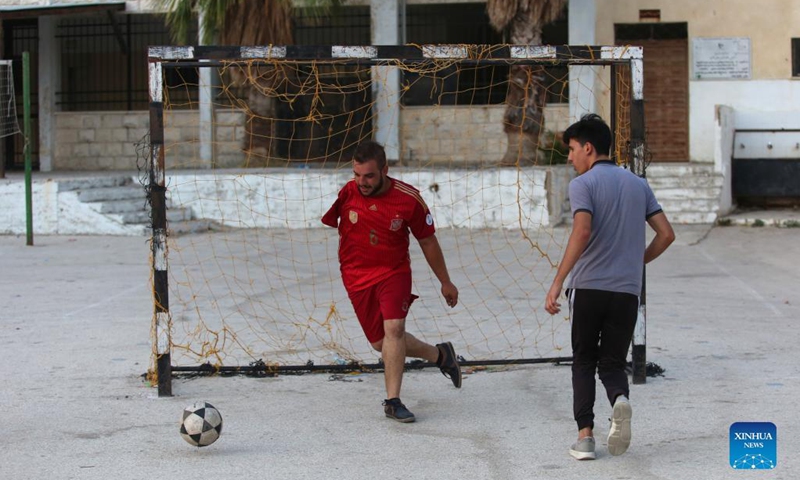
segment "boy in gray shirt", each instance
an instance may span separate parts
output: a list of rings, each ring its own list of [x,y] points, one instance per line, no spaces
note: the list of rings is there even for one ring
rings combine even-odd
[[[572,372],[574,417],[578,427],[578,441],[570,448],[570,455],[579,460],[595,459],[594,425],[595,371],[599,374],[613,409],[612,422],[608,438],[608,450],[614,456],[625,452],[630,444],[632,411],[629,401],[629,385],[625,370],[627,354],[637,319],[644,264],[658,257],[675,240],[672,227],[645,180],[618,166],[608,158],[612,138],[609,126],[596,114],[587,114],[563,133],[563,142],[569,146],[569,159],[579,176],[570,183],[569,192],[573,216],[573,228],[562,260],[546,298],[545,310],[554,315],[560,311],[559,298],[567,275],[572,272],[567,288],[572,310],[572,339],[573,359]],[[649,224],[657,234],[645,249],[645,223]]]

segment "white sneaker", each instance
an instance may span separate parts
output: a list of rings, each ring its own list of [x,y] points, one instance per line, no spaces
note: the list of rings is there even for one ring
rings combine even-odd
[[[593,460],[596,458],[595,451],[595,441],[593,437],[586,437],[579,440],[574,444],[571,447],[569,452],[572,457],[578,460]]]
[[[609,453],[614,456],[621,455],[626,452],[630,444],[631,438],[631,425],[632,409],[628,399],[624,395],[619,395],[616,400],[613,407],[612,420],[607,442]]]

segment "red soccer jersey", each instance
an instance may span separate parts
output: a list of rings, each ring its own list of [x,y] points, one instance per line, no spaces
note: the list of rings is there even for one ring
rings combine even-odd
[[[337,200],[322,218],[323,224],[339,229],[339,259],[344,286],[349,291],[357,291],[371,286],[396,273],[411,272],[409,250],[409,231],[418,239],[427,238],[435,232],[432,215],[417,189],[403,182],[389,178],[391,185],[387,192],[378,197],[366,197],[361,194],[355,181],[351,180],[340,190]]]

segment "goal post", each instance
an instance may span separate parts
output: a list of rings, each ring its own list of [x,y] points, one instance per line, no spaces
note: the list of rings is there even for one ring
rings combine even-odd
[[[153,358],[150,372],[161,396],[171,395],[172,372],[237,372],[259,374],[284,371],[375,369],[382,368],[363,336],[339,277],[336,230],[324,227],[319,219],[351,176],[349,162],[359,142],[381,136],[377,129],[393,129],[401,143],[388,175],[416,186],[431,209],[451,276],[461,292],[459,306],[450,311],[439,297],[438,284],[414,244],[411,249],[415,293],[420,296],[406,319],[408,330],[431,344],[451,340],[467,366],[569,361],[569,317],[544,313],[544,300],[570,231],[559,224],[569,210],[565,191],[572,174],[559,136],[572,120],[564,106],[570,87],[568,68],[593,68],[597,109],[613,128],[615,159],[643,177],[645,164],[641,47],[620,46],[409,45],[403,46],[233,46],[149,47],[150,126],[146,181],[152,216]],[[212,94],[211,165],[201,153],[199,98],[199,69],[210,69],[219,81]],[[644,290],[633,344],[634,384],[644,369]],[[203,222],[203,230],[183,235],[173,234],[179,223]],[[401,100],[384,106],[386,97]],[[396,96],[379,93],[394,88]],[[400,75],[385,75],[388,67]]]

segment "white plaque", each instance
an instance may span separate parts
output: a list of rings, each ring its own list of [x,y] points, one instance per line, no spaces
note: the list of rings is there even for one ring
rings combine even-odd
[[[728,37],[710,38],[697,37],[692,39],[693,69],[692,75],[694,79],[708,79],[712,80],[727,79],[751,79],[750,39],[741,37]]]

